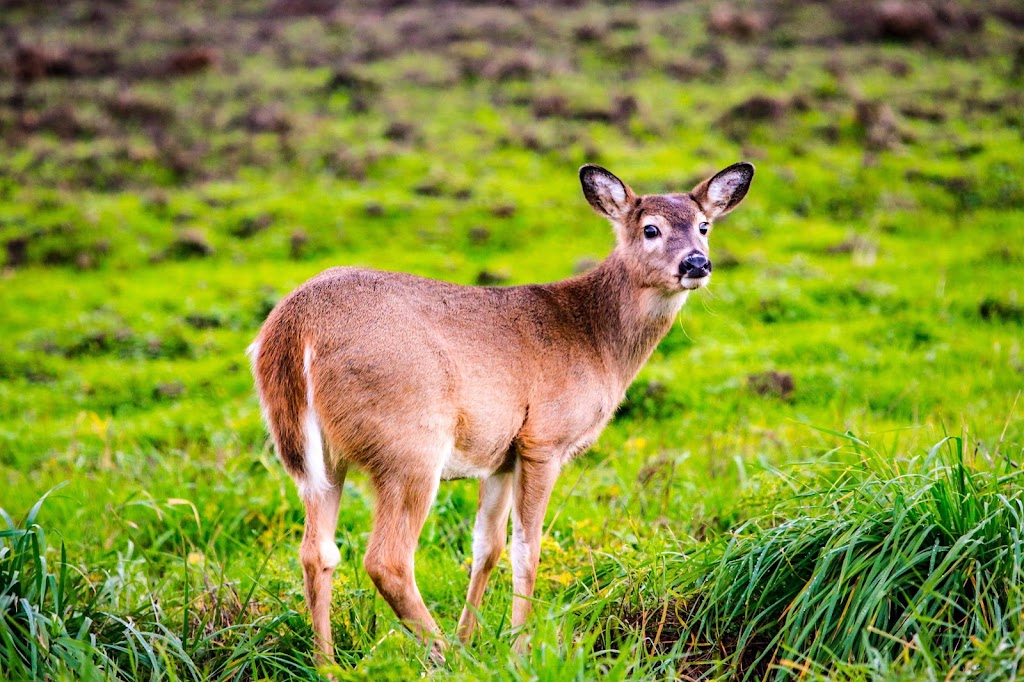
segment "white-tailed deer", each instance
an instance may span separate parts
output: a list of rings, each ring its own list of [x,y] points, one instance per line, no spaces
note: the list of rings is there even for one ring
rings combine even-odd
[[[708,234],[713,220],[733,209],[746,195],[755,170],[750,163],[737,163],[701,183],[688,193],[640,196],[607,170],[588,164],[579,170],[584,193],[593,208],[612,222],[618,244],[592,272],[550,284],[503,287],[461,286],[405,274],[340,267],[325,271],[294,290],[273,309],[249,351],[262,407],[279,456],[296,482],[307,512],[300,556],[320,661],[333,657],[330,611],[332,573],[339,559],[335,535],[342,486],[350,464],[365,469],[376,491],[376,513],[363,565],[397,616],[424,640],[434,640],[433,656],[440,658],[439,630],[422,600],[414,578],[414,555],[421,529],[442,479],[481,478],[469,591],[457,631],[464,641],[472,635],[486,583],[507,542],[509,511],[512,515],[513,628],[519,630],[519,648],[534,589],[545,510],[561,467],[594,442],[691,291],[709,282]]]

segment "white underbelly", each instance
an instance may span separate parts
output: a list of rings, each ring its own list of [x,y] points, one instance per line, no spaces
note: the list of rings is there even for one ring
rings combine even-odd
[[[486,467],[478,465],[466,458],[464,453],[458,450],[453,448],[452,454],[445,463],[442,469],[441,480],[470,479],[468,478],[480,479],[485,478],[491,475],[493,471]]]

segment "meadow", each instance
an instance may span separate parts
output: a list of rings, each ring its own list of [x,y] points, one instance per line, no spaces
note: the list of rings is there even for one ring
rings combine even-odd
[[[1024,181],[1024,14],[1014,2],[938,3],[524,3],[514,8],[480,3],[337,3],[327,0],[208,2],[4,2],[0,20],[0,441],[0,679],[323,679],[576,680],[695,679],[1016,680],[1024,669],[1024,494],[1018,472],[1024,457]],[[601,163],[642,193],[689,190],[702,177],[743,158],[758,166],[744,206],[714,227],[712,286],[692,296],[597,444],[563,472],[549,508],[528,654],[514,655],[508,630],[512,584],[507,560],[494,572],[481,615],[484,631],[436,670],[375,591],[362,566],[373,502],[365,476],[350,474],[342,500],[333,603],[337,669],[315,669],[298,556],[303,507],[266,437],[244,351],[276,300],[323,268],[345,264],[400,270],[466,284],[504,285],[557,280],[589,268],[613,246],[611,229],[582,198],[576,168]],[[465,597],[477,484],[443,483],[415,557],[419,588],[442,628],[452,636]]]

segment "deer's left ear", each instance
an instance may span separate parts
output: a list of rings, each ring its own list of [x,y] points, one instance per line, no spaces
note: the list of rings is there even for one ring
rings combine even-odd
[[[691,193],[694,198],[701,206],[710,219],[726,214],[738,205],[746,195],[754,174],[754,166],[747,162],[739,162],[724,169],[695,187]]]

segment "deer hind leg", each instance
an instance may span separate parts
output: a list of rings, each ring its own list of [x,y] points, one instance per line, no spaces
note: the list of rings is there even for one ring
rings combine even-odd
[[[458,624],[458,635],[463,642],[468,642],[476,625],[476,614],[479,610],[489,577],[500,558],[507,541],[509,512],[512,502],[512,474],[495,474],[481,481],[480,485],[478,509],[473,534],[473,563],[466,604]]]
[[[444,661],[441,643],[438,638],[440,631],[425,605],[415,582],[414,569],[414,557],[420,533],[439,485],[439,471],[419,474],[408,474],[404,477],[388,476],[373,476],[377,499],[374,523],[364,561],[365,568],[378,590],[399,618],[423,641],[431,644],[431,657],[437,664]]]
[[[333,572],[340,559],[340,554],[335,542],[335,535],[341,496],[346,472],[342,469],[335,473],[336,484],[321,493],[309,495],[303,498],[306,515],[304,533],[299,552],[303,570],[305,594],[315,634],[315,657],[318,664],[333,663],[333,643],[330,620]]]
[[[513,571],[513,604],[511,624],[513,629],[519,631],[515,644],[515,650],[521,653],[525,650],[526,639],[523,627],[531,610],[543,531],[543,522],[554,484],[559,472],[558,458],[539,460],[519,458],[513,471],[514,487],[512,514],[513,524],[511,555]]]

